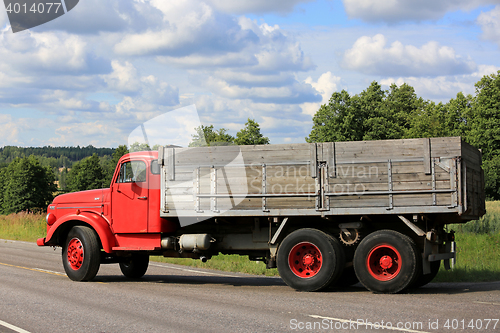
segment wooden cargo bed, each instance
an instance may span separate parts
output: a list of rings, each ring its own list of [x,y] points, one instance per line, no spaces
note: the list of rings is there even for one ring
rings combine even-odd
[[[162,177],[161,217],[184,216],[205,218],[216,216],[319,216],[387,214],[448,214],[451,222],[461,222],[479,217],[485,213],[484,178],[481,166],[481,152],[456,137],[443,138],[392,140],[379,141],[314,143],[249,146],[226,146],[195,148],[160,148],[159,155]]]

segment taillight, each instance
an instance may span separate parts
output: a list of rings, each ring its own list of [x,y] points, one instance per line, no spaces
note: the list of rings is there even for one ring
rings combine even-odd
[[[50,213],[46,215],[46,221],[49,226],[54,224],[56,220],[56,216],[54,214]]]

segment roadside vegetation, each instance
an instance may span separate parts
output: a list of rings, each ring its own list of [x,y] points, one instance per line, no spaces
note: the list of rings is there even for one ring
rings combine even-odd
[[[47,227],[44,214],[40,213],[31,213],[22,212],[8,215],[0,215],[0,238],[4,239],[26,241],[31,242],[35,242],[37,239],[45,236]]]

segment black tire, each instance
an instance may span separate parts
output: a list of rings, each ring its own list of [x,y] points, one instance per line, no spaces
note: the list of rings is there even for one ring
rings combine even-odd
[[[338,240],[319,230],[315,229],[300,229],[293,232],[285,238],[279,247],[277,255],[277,265],[279,273],[284,282],[291,287],[299,291],[317,291],[325,288],[334,283],[340,276],[344,268],[345,262],[345,258],[343,250]]]
[[[69,232],[62,251],[62,259],[64,268],[67,275],[72,281],[88,281],[93,279],[96,275],[100,266],[100,246],[97,235],[93,229],[83,226],[75,226]]]
[[[419,288],[429,283],[435,278],[439,271],[440,267],[441,261],[432,261],[434,262],[430,262],[431,273],[425,275],[421,273],[416,280],[412,285],[411,288]]]
[[[356,274],[360,282],[370,291],[381,293],[398,293],[411,286],[418,277],[421,270],[421,256],[413,240],[407,236],[392,230],[381,230],[370,234],[363,239],[357,248],[354,257],[353,263]]]
[[[149,262],[149,255],[140,253],[133,253],[130,258],[128,258],[124,261],[119,263],[120,268],[124,276],[129,278],[136,279],[140,278],[145,275],[148,268]]]

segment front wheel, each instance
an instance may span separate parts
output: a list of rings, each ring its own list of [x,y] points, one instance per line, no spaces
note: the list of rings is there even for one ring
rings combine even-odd
[[[100,266],[100,245],[95,231],[88,227],[82,226],[75,226],[69,232],[64,246],[62,252],[62,259],[64,268],[67,275],[72,281],[88,281],[93,279],[96,275]]]
[[[149,262],[149,255],[147,254],[135,253],[131,255],[131,257],[126,259],[124,262],[120,262],[120,268],[124,276],[129,278],[136,279],[141,278],[146,272],[148,268]]]
[[[286,237],[280,245],[277,256],[277,263],[279,274],[286,284],[295,289],[301,291],[315,291],[323,289],[327,287],[338,279],[344,268],[345,262],[345,258],[343,250],[338,240],[319,230],[315,229],[299,229]]]
[[[409,287],[418,278],[421,267],[421,260],[420,253],[412,239],[407,236],[395,231],[389,230],[380,230],[369,235],[361,242],[355,252],[353,263],[356,274],[360,282],[368,289],[374,292],[387,293],[397,293]]]

